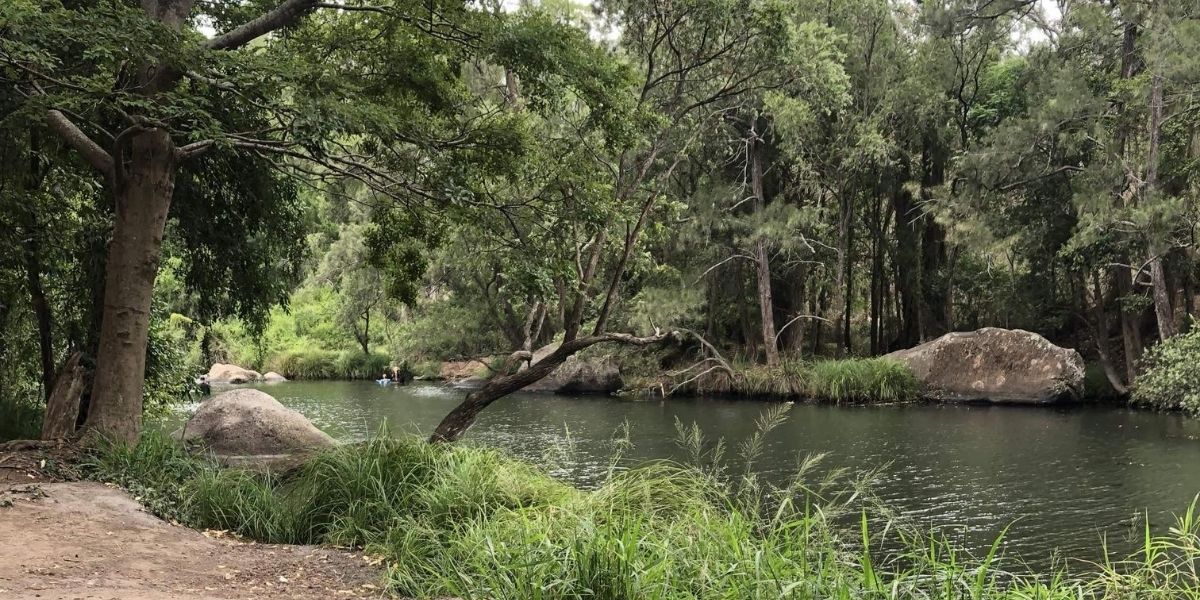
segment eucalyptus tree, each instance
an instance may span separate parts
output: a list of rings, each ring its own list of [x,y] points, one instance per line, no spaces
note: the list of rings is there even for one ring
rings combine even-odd
[[[25,114],[38,114],[58,139],[95,172],[112,203],[113,229],[108,251],[95,375],[86,427],[104,434],[134,442],[139,430],[153,287],[177,185],[190,173],[201,173],[212,156],[261,159],[270,167],[312,181],[343,177],[359,181],[389,200],[423,210],[444,200],[428,167],[465,169],[469,164],[501,165],[512,150],[512,123],[493,112],[458,118],[472,98],[461,84],[460,67],[473,56],[494,56],[496,62],[543,61],[529,71],[554,67],[555,42],[577,43],[579,37],[554,23],[538,22],[536,32],[460,2],[321,3],[314,0],[287,0],[274,4],[177,0],[75,4],[41,0],[19,0],[0,7],[0,59],[13,91],[23,98]],[[221,192],[197,180],[197,190],[219,199]],[[550,48],[540,55],[523,44],[535,41]],[[443,149],[450,161],[436,159]]]

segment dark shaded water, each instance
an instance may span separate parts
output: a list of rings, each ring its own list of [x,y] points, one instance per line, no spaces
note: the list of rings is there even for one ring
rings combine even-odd
[[[899,407],[843,407],[797,404],[790,409],[789,421],[773,432],[757,468],[766,477],[781,481],[794,471],[798,456],[826,452],[825,466],[880,471],[872,489],[890,506],[921,525],[936,527],[967,549],[981,554],[1010,522],[1006,554],[1020,556],[1034,569],[1045,569],[1053,556],[1099,561],[1103,535],[1111,552],[1123,555],[1138,548],[1145,511],[1155,529],[1164,531],[1200,490],[1200,421],[1170,415],[1113,408],[1058,409],[1026,407],[930,405]],[[500,401],[483,414],[467,438],[510,449],[514,454],[535,460],[544,458],[547,448],[570,446],[560,475],[586,487],[604,473],[613,454],[612,434],[627,420],[634,449],[626,454],[635,459],[684,458],[674,441],[676,420],[698,424],[707,436],[736,444],[755,430],[755,420],[767,406],[759,402],[700,399],[632,401],[603,397],[577,398],[537,394],[519,394]],[[361,440],[380,430],[385,422],[395,431],[427,434],[462,397],[462,392],[435,385],[384,387],[365,382],[293,382],[259,386],[287,405],[297,409],[340,440]]]

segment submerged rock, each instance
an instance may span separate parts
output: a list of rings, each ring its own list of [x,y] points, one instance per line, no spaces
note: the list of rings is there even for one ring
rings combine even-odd
[[[262,381],[270,383],[284,382],[288,381],[287,378],[280,374],[275,372],[268,372],[262,376]]]
[[[261,375],[255,371],[231,364],[215,363],[210,369],[207,376],[207,381],[211,383],[222,383],[237,384],[253,382],[261,379]]]
[[[910,349],[894,352],[885,356],[906,364],[913,372],[927,398],[946,401],[983,401],[1017,403],[1045,403],[1078,400],[1083,390],[1084,367],[1081,356],[1077,351],[1056,346],[1040,335],[1027,331],[996,328],[984,328],[973,332],[954,332]]]
[[[303,415],[284,406],[271,396],[261,391],[252,389],[238,389],[222,393],[202,403],[196,412],[175,435],[191,449],[211,452],[220,461],[227,464],[274,464],[301,457],[312,451],[334,446],[336,441],[316,427]]]
[[[481,388],[489,381],[485,378],[477,376],[471,376],[455,381],[452,385],[452,387],[459,390],[470,391],[476,390]]]
[[[610,357],[597,357],[581,358],[573,355],[546,377],[526,387],[525,391],[560,393],[591,394],[602,394],[615,393],[623,387],[623,381],[618,364]],[[533,353],[531,362],[535,363],[550,354],[557,348],[557,344],[549,344]]]

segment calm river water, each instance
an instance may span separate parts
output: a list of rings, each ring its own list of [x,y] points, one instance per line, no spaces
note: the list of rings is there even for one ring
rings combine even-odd
[[[1053,408],[947,405],[892,407],[846,407],[794,404],[787,422],[771,434],[757,469],[766,477],[781,480],[793,471],[798,456],[825,452],[824,466],[879,471],[872,489],[892,508],[921,526],[935,527],[966,549],[982,554],[1005,525],[1010,525],[1005,554],[1020,556],[1032,569],[1044,570],[1054,557],[1099,561],[1102,535],[1113,552],[1122,555],[1138,547],[1144,512],[1155,529],[1165,530],[1200,490],[1200,421],[1170,415],[1113,408]],[[633,401],[602,397],[578,398],[538,394],[518,394],[502,400],[485,411],[467,438],[506,448],[514,454],[535,460],[545,457],[546,448],[571,444],[560,475],[584,487],[598,480],[613,455],[612,434],[627,420],[634,447],[627,455],[633,459],[684,458],[674,442],[676,420],[698,424],[707,436],[735,444],[755,430],[754,421],[767,406],[758,402],[676,398],[669,401]],[[290,382],[259,386],[344,442],[365,439],[387,423],[392,431],[428,434],[463,393],[444,386],[416,384],[405,387],[382,387],[370,382]]]

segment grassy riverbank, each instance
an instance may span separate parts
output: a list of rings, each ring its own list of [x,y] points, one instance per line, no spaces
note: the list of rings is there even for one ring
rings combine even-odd
[[[262,363],[263,372],[274,371],[290,379],[317,380],[352,380],[375,379],[385,372],[389,372],[393,361],[386,353],[364,353],[360,351],[339,351],[306,349],[287,351],[271,356]]]
[[[914,401],[918,398],[919,386],[911,371],[901,363],[883,358],[851,358],[809,361],[786,359],[776,366],[737,362],[728,365],[714,362],[701,363],[690,369],[637,379],[633,387],[660,393],[779,399],[807,399],[833,403],[893,403]]]
[[[321,455],[287,477],[226,470],[187,455],[163,437],[148,437],[134,450],[114,446],[98,452],[86,467],[92,477],[121,484],[160,515],[196,527],[226,529],[257,540],[361,547],[387,561],[391,591],[407,596],[502,600],[761,598],[1003,600],[1187,599],[1200,597],[1200,581],[1191,567],[1200,556],[1200,528],[1189,514],[1169,537],[1147,537],[1145,553],[1081,578],[1062,573],[1037,579],[1003,572],[1013,562],[995,555],[970,560],[938,541],[885,520],[886,509],[867,501],[861,485],[840,477],[818,477],[810,462],[800,468],[787,488],[768,488],[749,474],[723,469],[698,431],[684,429],[680,437],[698,466],[658,463],[627,471],[613,470],[598,489],[584,492],[554,480],[537,468],[490,449],[467,446],[431,446],[415,440],[381,438]],[[884,557],[861,548],[881,549],[885,529],[891,546],[907,550]],[[753,460],[763,439],[759,434],[742,445],[741,452]]]

